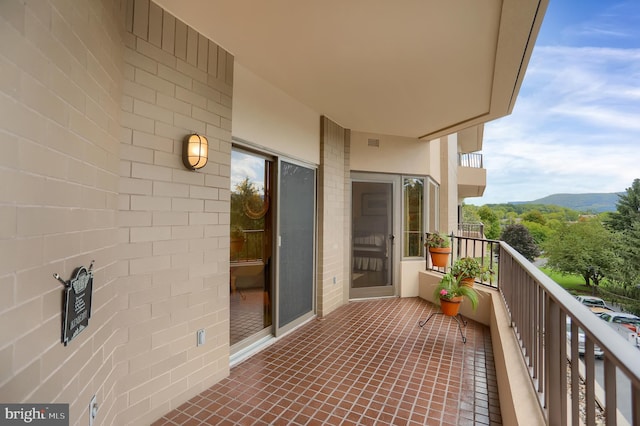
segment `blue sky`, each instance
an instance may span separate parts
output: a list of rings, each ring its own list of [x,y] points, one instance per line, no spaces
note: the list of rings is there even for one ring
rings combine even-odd
[[[467,203],[479,205],[515,201],[528,201],[559,193],[622,192],[640,175],[640,0],[617,1],[593,0],[551,0],[514,109],[511,115],[485,125],[483,151],[487,176],[487,187],[483,197],[465,199]]]

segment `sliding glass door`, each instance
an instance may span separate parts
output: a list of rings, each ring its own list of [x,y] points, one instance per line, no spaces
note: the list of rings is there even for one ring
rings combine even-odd
[[[273,217],[272,196],[274,161],[268,157],[251,152],[234,149],[232,153],[231,172],[230,247],[230,343],[234,352],[263,337],[272,334],[273,309],[272,304],[272,287]]]

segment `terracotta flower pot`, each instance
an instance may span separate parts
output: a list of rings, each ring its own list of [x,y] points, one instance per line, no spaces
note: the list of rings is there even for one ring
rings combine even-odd
[[[461,280],[461,285],[469,287],[474,287],[475,280],[473,277],[469,277]]]
[[[441,310],[444,315],[451,316],[455,316],[458,314],[461,303],[463,299],[462,297],[456,297],[450,300],[442,298],[440,300],[440,304]]]
[[[232,256],[237,256],[243,248],[244,244],[244,238],[231,238],[230,243],[230,252]]]
[[[430,247],[429,252],[431,257],[432,265],[435,267],[439,267],[443,268],[447,266],[450,253],[451,253],[451,247],[442,248],[438,248]]]

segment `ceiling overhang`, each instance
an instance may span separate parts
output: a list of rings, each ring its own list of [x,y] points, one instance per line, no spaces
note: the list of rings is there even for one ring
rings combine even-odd
[[[327,116],[345,128],[361,131],[427,139],[434,139],[511,113],[549,0],[404,0],[400,2],[377,0],[302,2],[295,0],[250,1],[246,0],[156,0],[159,5],[234,55],[236,62],[319,113]]]

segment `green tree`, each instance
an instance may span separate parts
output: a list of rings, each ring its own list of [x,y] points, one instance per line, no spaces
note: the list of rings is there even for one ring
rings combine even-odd
[[[482,220],[478,214],[479,207],[473,205],[463,204],[462,209],[462,219],[464,223],[472,223],[479,222]]]
[[[237,184],[235,189],[231,193],[230,213],[231,217],[231,225],[243,228],[245,230],[264,229],[264,218],[252,218],[246,213],[249,211],[260,211],[264,206],[264,197],[254,183],[250,181],[248,176],[244,180]]]
[[[518,215],[517,213],[513,211],[510,211],[506,213],[505,218],[506,223],[510,225],[515,224],[517,219]]]
[[[542,213],[538,210],[531,210],[531,211],[524,213],[522,217],[523,220],[529,222],[537,223],[541,225],[545,225],[546,224],[546,220]]]
[[[620,254],[622,265],[611,273],[612,278],[616,280],[619,284],[629,290],[637,291],[640,284],[640,222],[635,222],[632,227],[624,232],[618,233],[620,239],[620,243],[617,250]]]
[[[500,235],[501,230],[500,223],[498,216],[492,209],[486,206],[483,206],[478,209],[478,214],[480,218],[484,225],[484,233],[486,238],[491,239],[498,239]]]
[[[540,254],[540,250],[529,231],[523,224],[514,224],[513,225],[509,225],[503,230],[500,239],[504,241],[530,261],[532,261]]]
[[[640,223],[640,179],[635,179],[632,184],[632,186],[626,189],[626,194],[619,195],[619,200],[616,206],[618,211],[610,213],[609,218],[606,225],[611,229],[618,231],[624,231],[632,228],[634,223]]]
[[[620,264],[620,259],[616,254],[616,236],[609,231],[597,220],[586,221],[562,225],[544,244],[545,253],[548,259],[547,266],[561,273],[582,275],[588,287],[593,283],[594,287],[598,286],[603,277],[610,275]]]
[[[522,223],[529,231],[537,245],[541,246],[553,232],[548,226],[538,223],[540,222],[535,222],[523,221]]]

